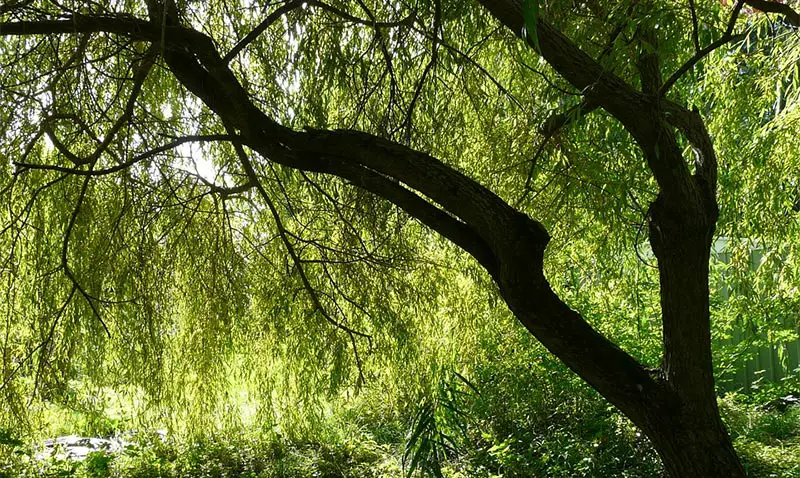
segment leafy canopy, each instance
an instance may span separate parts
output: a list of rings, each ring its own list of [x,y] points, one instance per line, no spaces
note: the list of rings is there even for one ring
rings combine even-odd
[[[106,405],[93,400],[112,390],[124,393],[133,415],[173,427],[234,426],[255,421],[270,427],[324,416],[318,397],[343,397],[366,386],[384,387],[388,398],[435,388],[439,371],[451,366],[465,370],[486,333],[515,326],[486,274],[470,258],[390,203],[335,177],[289,169],[260,157],[254,164],[264,195],[249,182],[225,124],[177,81],[162,59],[166,46],[108,33],[2,36],[0,43],[0,161],[3,315],[2,416],[5,421],[35,425],[48,401],[91,410]],[[311,0],[271,4],[244,2],[177,2],[183,23],[210,36],[256,105],[279,124],[295,129],[354,128],[398,141],[441,159],[544,223],[553,236],[546,262],[549,279],[569,304],[640,359],[656,366],[660,341],[657,275],[648,265],[643,228],[655,186],[628,134],[604,113],[576,115],[582,96],[473,2]],[[797,249],[800,47],[796,30],[761,13],[740,15],[737,28],[746,35],[709,55],[674,86],[671,94],[698,108],[706,118],[720,158],[720,235],[735,238],[733,259],[719,274],[736,281],[736,293],[759,295],[718,304],[715,314],[723,331],[737,321],[782,329],[753,306],[797,316]],[[692,34],[692,14],[686,2],[556,2],[528,2],[530,17],[545,16],[609,70],[636,82],[635,62],[642,49],[660,53],[665,71],[675,71],[693,51],[694,38],[705,46],[724,32],[731,8],[716,1],[695,1],[699,29]],[[0,22],[51,20],[77,15],[148,18],[141,1],[71,2],[25,1],[0,6]],[[764,273],[748,275],[747,242],[757,238],[767,251]],[[555,114],[574,115],[575,123],[552,133],[542,126]],[[641,24],[664,33],[657,45],[639,35]]]

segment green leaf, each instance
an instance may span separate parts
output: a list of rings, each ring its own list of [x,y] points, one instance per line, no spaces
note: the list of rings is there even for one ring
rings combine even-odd
[[[530,37],[536,51],[541,54],[541,50],[539,45],[537,31],[537,23],[539,15],[539,0],[525,0],[523,7],[524,27],[523,36],[527,35]]]

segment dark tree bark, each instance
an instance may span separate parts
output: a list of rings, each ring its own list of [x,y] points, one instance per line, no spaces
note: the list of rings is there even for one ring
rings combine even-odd
[[[716,187],[717,165],[713,147],[701,116],[663,97],[657,57],[643,57],[639,63],[644,91],[640,92],[599,65],[559,31],[540,19],[538,23],[538,41],[543,57],[573,86],[584,92],[588,111],[601,107],[622,123],[639,145],[659,188],[657,199],[650,205],[649,231],[660,274],[664,357],[659,371],[649,370],[598,332],[554,293],[543,273],[543,255],[550,236],[540,223],[521,213],[479,183],[430,156],[376,136],[349,130],[308,130],[300,132],[284,128],[261,111],[231,71],[209,37],[181,26],[175,10],[167,9],[166,17],[157,0],[147,1],[152,21],[129,18],[76,16],[62,20],[0,23],[2,35],[109,32],[141,41],[163,44],[165,62],[178,80],[212,110],[240,142],[267,159],[292,168],[335,175],[387,199],[471,254],[490,273],[513,314],[542,344],[632,420],[650,438],[671,477],[741,477],[745,474],[719,416],[713,380],[710,339],[708,269],[711,246],[717,218]],[[496,18],[517,35],[523,28],[522,8],[517,0],[478,0]],[[677,134],[681,134],[693,145],[698,159],[692,175],[678,145]],[[241,157],[242,166],[253,185],[260,181],[248,157]]]

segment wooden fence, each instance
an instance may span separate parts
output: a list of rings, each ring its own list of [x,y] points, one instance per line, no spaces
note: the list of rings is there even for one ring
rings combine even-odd
[[[772,341],[771,345],[765,346],[747,345],[754,343],[768,343],[766,332],[756,333],[740,328],[734,329],[730,338],[715,341],[713,347],[717,350],[724,348],[736,350],[740,357],[732,364],[728,364],[725,371],[718,374],[717,385],[721,391],[740,391],[746,393],[753,391],[766,383],[792,379],[800,384],[800,340]],[[715,244],[714,260],[727,263],[730,259],[727,238],[719,238]],[[756,245],[751,248],[751,266],[755,271],[761,263],[763,251]],[[784,325],[786,330],[794,330],[800,337],[800,317],[790,317]],[[724,286],[719,289],[723,300],[728,298],[729,292],[728,288]]]

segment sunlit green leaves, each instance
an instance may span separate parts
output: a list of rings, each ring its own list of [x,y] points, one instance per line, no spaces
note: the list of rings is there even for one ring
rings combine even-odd
[[[92,154],[121,115],[132,89],[133,71],[148,45],[105,34],[4,38],[0,43],[0,188],[3,200],[0,277],[5,287],[0,312],[6,321],[3,343],[4,420],[24,422],[28,397],[38,397],[27,416],[34,417],[40,404],[55,400],[86,411],[92,393],[115,387],[131,397],[131,408],[153,423],[192,430],[250,424],[271,431],[315,422],[364,386],[385,390],[387,400],[407,400],[434,389],[444,368],[481,369],[476,358],[488,348],[524,347],[546,354],[519,335],[490,278],[473,261],[394,206],[340,180],[278,167],[265,158],[253,158],[264,187],[285,227],[281,232],[263,201],[252,191],[221,195],[218,188],[242,186],[247,180],[230,142],[195,142],[153,155],[126,169],[91,179],[78,208],[82,178],[53,171],[22,171],[12,160],[75,168],[58,143],[81,157]],[[545,138],[540,129],[550,115],[570,112],[585,98],[473,2],[335,2],[325,7],[312,2],[290,9],[230,61],[231,69],[263,112],[290,127],[353,128],[390,138],[428,152],[481,183],[546,225],[552,236],[545,270],[556,291],[596,327],[648,365],[658,366],[660,334],[657,275],[647,251],[646,220],[657,188],[625,129],[598,110]],[[761,241],[767,254],[762,268],[751,270],[743,245],[713,275],[737,286],[729,301],[715,301],[714,317],[722,336],[737,323],[767,331],[773,343],[790,337],[784,320],[796,312],[798,168],[798,36],[761,16],[749,15],[736,24],[747,38],[713,53],[676,84],[669,99],[696,106],[707,121],[720,158],[720,235]],[[527,2],[524,9],[527,33],[538,50],[537,21],[544,15],[607,69],[638,88],[641,84],[636,63],[641,54],[657,54],[665,76],[695,53],[693,16],[686,2]],[[112,168],[180,136],[225,133],[215,116],[181,88],[160,57],[145,81],[126,127],[119,130],[94,168]],[[188,2],[182,19],[211,37],[223,56],[279,6],[241,2]],[[417,467],[436,474],[434,462],[447,454],[440,403],[421,407],[411,433]],[[731,10],[711,0],[695,2],[700,47],[718,38]],[[53,2],[33,2],[32,7],[1,19],[44,18],[65,13]],[[114,1],[93,13],[145,16],[141,4]],[[511,445],[501,436],[486,447],[499,456]],[[65,261],[87,295],[77,293],[64,273]],[[287,253],[282,233],[298,253],[299,265]],[[351,337],[332,320],[371,337]],[[74,213],[76,220],[65,248],[65,228]],[[90,303],[112,332],[107,339]],[[315,305],[298,268],[319,297]],[[508,385],[509,397],[523,392]]]

